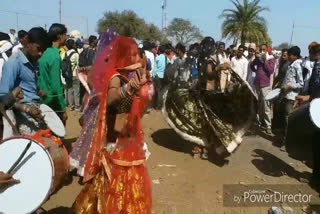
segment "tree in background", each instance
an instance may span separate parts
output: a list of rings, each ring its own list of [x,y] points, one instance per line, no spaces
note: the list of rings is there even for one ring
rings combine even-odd
[[[286,43],[282,43],[279,45],[274,47],[273,49],[280,50],[285,49],[289,49],[290,47],[289,43],[284,42]]]
[[[164,35],[155,25],[151,24],[147,24],[144,19],[140,18],[135,12],[131,11],[124,11],[120,13],[116,11],[117,12],[106,12],[103,17],[98,22],[98,32],[100,33],[104,32],[108,28],[112,28],[121,35],[133,38],[140,40],[158,41],[162,42],[167,40]]]
[[[167,35],[173,39],[178,43],[183,43],[181,44],[187,45],[194,41],[198,41],[202,39],[203,37],[200,32],[199,28],[194,25],[188,20],[183,19],[179,18],[174,18],[170,24],[167,29]]]
[[[264,17],[260,16],[263,11],[269,11],[269,9],[265,7],[260,7],[260,0],[243,0],[241,4],[239,0],[231,0],[236,9],[225,9],[219,17],[224,19],[222,26],[222,38],[234,39],[235,43],[241,42],[241,44],[245,44],[247,42],[254,42],[258,44],[262,42],[262,41],[267,42],[270,38],[267,32],[267,23]]]

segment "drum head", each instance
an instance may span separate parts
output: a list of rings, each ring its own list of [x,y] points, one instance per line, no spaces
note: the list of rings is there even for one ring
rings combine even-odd
[[[51,189],[53,177],[53,163],[47,151],[39,144],[33,141],[32,140],[32,145],[20,163],[16,168],[14,172],[13,178],[19,179],[21,183],[5,188],[0,188],[0,213],[12,214],[15,213],[31,213],[40,207],[45,201],[49,195]],[[29,139],[24,138],[12,138],[4,141],[0,146],[0,171],[7,172],[20,155],[30,141]]]
[[[267,94],[267,97],[266,95],[265,100],[272,100],[278,97],[280,94],[281,89],[275,89],[273,90]]]
[[[64,137],[66,133],[65,130],[63,123],[55,112],[48,106],[44,104],[41,104],[40,107],[41,112],[44,117],[44,120],[50,130],[55,134],[60,137]]]
[[[315,99],[311,102],[310,107],[310,116],[311,120],[318,129],[320,129],[320,98],[316,99]]]

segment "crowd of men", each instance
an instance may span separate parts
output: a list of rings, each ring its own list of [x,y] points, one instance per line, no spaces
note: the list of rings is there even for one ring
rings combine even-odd
[[[69,106],[72,111],[81,111],[81,101],[86,91],[85,87],[80,84],[79,74],[87,75],[93,63],[95,56],[95,51],[97,44],[97,36],[90,36],[87,45],[84,44],[83,39],[67,36],[67,30],[65,26],[61,24],[53,24],[47,33],[42,27],[33,28],[28,32],[21,30],[18,33],[18,40],[16,39],[15,30],[10,30],[10,34],[0,33],[0,51],[1,55],[0,62],[0,76],[1,80],[0,87],[0,95],[6,95],[18,87],[22,88],[24,95],[24,99],[15,105],[15,113],[17,125],[21,132],[32,135],[38,130],[39,126],[38,122],[41,120],[41,113],[38,109],[39,105],[43,103],[47,105],[53,109],[64,123],[67,121],[66,107]]]
[[[274,54],[271,48],[264,44],[259,47],[253,43],[247,45],[231,46],[227,49],[224,42],[216,42],[216,52],[211,54],[216,62],[214,70],[218,73],[218,87],[212,87],[218,93],[224,93],[227,87],[231,69],[238,74],[251,88],[258,101],[258,112],[255,120],[254,127],[268,135],[273,136],[274,141],[280,147],[281,151],[286,151],[288,124],[289,115],[300,106],[320,97],[320,45],[316,42],[312,42],[309,46],[309,56],[305,57],[301,57],[301,50],[297,45],[281,51],[281,55]],[[201,43],[195,43],[190,46],[188,53],[182,44],[178,44],[173,50],[171,45],[162,45],[159,49],[159,55],[155,56],[155,60],[152,75],[158,94],[160,94],[163,87],[166,83],[165,79],[167,67],[171,63],[183,63],[186,58],[191,56],[194,62],[192,64],[192,76],[196,79],[200,67],[198,63],[199,57],[196,53]],[[318,154],[319,148],[319,131],[312,137],[313,141],[313,174],[311,182],[320,190],[320,158]],[[275,89],[281,90],[279,96],[275,99],[271,101],[265,98]],[[157,107],[162,107],[161,96],[157,101]]]
[[[21,133],[32,135],[39,130],[42,115],[38,107],[42,102],[54,110],[65,124],[67,118],[66,109],[67,105],[71,111],[82,111],[83,95],[90,92],[86,78],[91,69],[94,62],[98,40],[97,36],[90,36],[87,42],[81,38],[67,37],[67,28],[61,24],[54,24],[46,31],[40,27],[33,28],[27,32],[20,29],[17,39],[15,30],[10,30],[10,34],[0,33],[0,96],[8,95],[18,87],[22,89],[24,96],[23,100],[14,104],[17,125]],[[237,46],[233,45],[226,49],[225,43],[218,42],[214,53],[216,64],[219,68],[219,87],[214,88],[221,94],[226,90],[230,70],[236,72],[252,89],[258,100],[258,112],[255,125],[269,135],[274,133],[277,137],[279,143],[284,147],[288,123],[288,117],[295,107],[318,96],[320,81],[320,45],[314,41],[309,47],[309,57],[302,58],[300,48],[296,46],[282,50],[282,56],[273,55],[271,48],[264,44],[259,47],[253,43],[246,46],[241,45]],[[168,83],[166,79],[166,72],[168,67],[173,64],[183,64],[187,57],[192,57],[192,78],[196,79],[199,72],[198,57],[198,50],[202,43],[194,43],[188,48],[179,43],[174,47],[170,44],[161,44],[144,41],[139,47],[142,54],[147,57],[149,69],[157,92],[153,107],[160,110],[163,105],[162,96],[164,88]],[[275,88],[281,89],[281,97],[272,105],[265,97]],[[314,175],[320,183],[320,160],[315,164],[319,169]]]

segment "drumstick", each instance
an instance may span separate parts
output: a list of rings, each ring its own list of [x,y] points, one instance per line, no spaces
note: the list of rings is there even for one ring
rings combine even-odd
[[[8,171],[7,174],[11,174],[11,173],[20,162],[22,160],[26,153],[29,149],[31,146],[32,142],[30,139],[30,141],[25,148],[19,157],[11,167]]]

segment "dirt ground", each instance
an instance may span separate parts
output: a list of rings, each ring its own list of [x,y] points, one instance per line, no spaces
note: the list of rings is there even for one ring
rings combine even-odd
[[[160,112],[153,111],[143,117],[143,124],[145,135],[145,141],[147,142],[151,155],[147,163],[149,174],[152,180],[153,202],[153,213],[158,214],[197,214],[226,213],[224,214],[251,213],[255,214],[264,213],[268,213],[268,207],[240,208],[229,208],[223,206],[223,184],[301,184],[300,178],[309,179],[311,174],[311,169],[302,162],[289,157],[287,153],[283,152],[270,141],[259,136],[247,136],[237,151],[225,160],[213,159],[208,161],[192,158],[191,151],[194,146],[183,140],[168,126]],[[44,204],[43,208],[52,214],[68,213],[70,208],[76,197],[83,187],[78,183],[79,177],[73,176],[72,181],[61,189]],[[74,112],[70,112],[67,127],[67,135],[65,142],[71,146],[76,140],[80,132],[80,127],[78,124],[78,113]],[[306,213],[306,207],[287,207],[284,205],[286,213]],[[314,195],[318,197],[317,193],[307,186]]]

